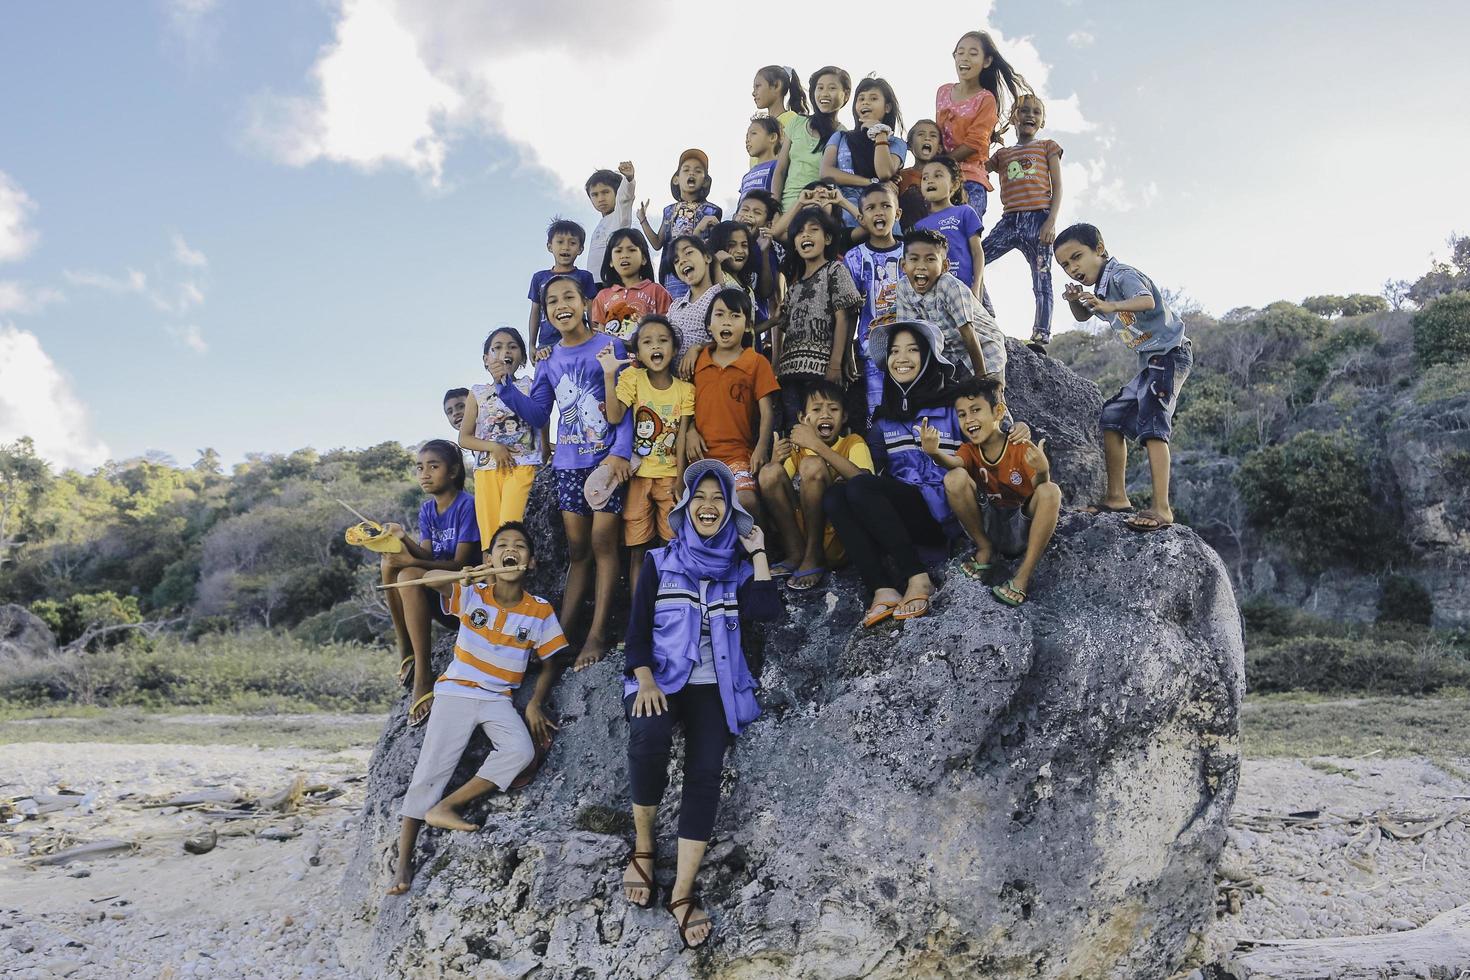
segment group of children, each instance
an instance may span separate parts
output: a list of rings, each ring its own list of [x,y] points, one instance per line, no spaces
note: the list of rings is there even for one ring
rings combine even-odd
[[[1100,421],[1107,461],[1108,494],[1089,511],[1131,511],[1123,479],[1129,437],[1146,446],[1155,488],[1151,507],[1127,519],[1140,532],[1170,525],[1168,427],[1192,358],[1182,324],[1149,278],[1112,258],[1095,226],[1056,227],[1062,192],[1059,145],[1039,136],[1046,108],[982,32],[969,32],[954,47],[955,81],[939,87],[934,115],[907,128],[890,84],[824,66],[802,84],[792,69],[771,65],[757,71],[751,93],[759,111],[744,133],[750,165],[732,221],[712,202],[708,155],[695,148],[681,153],[658,229],[636,200],[634,164],[593,173],[585,190],[600,219],[589,237],[580,224],[559,218],[546,229],[551,266],[532,275],[526,335],[504,326],[487,336],[481,354],[488,380],[446,393],[443,409],[458,439],[425,442],[416,462],[425,501],[417,537],[388,524],[404,549],[382,559],[384,584],[419,583],[389,592],[405,684],[412,678],[411,725],[429,718],[429,731],[407,800],[397,893],[407,890],[418,822],[468,829],[456,808],[492,788],[507,789],[555,728],[542,709],[555,671],[543,670],[520,728],[508,701],[529,663],[575,647],[577,671],[604,658],[627,548],[629,723],[651,704],[650,677],[634,673],[667,631],[663,563],[677,553],[686,567],[719,567],[728,582],[759,580],[763,616],[780,579],[795,595],[819,588],[836,565],[851,561],[868,593],[863,626],[927,615],[933,586],[926,569],[958,539],[971,542],[960,571],[989,582],[996,601],[1021,606],[1058,520],[1062,500],[1040,438],[1005,408],[1006,345],[984,290],[986,264],[1016,248],[1029,260],[1036,303],[1029,346],[1043,354],[1050,338],[1052,254],[1072,281],[1063,295],[1078,321],[1099,317],[1140,355],[1138,376],[1105,405]],[[548,466],[569,549],[560,614],[522,588],[536,548],[522,522],[539,468]],[[696,576],[667,602],[703,615],[678,642],[709,646],[711,616],[734,615],[740,599]],[[476,778],[448,798],[439,798],[472,726],[483,725],[496,747]],[[452,668],[436,681],[428,672],[430,622],[437,617],[460,631]],[[710,923],[692,899],[676,914],[685,943],[702,943]],[[626,891],[639,904],[652,888],[646,845],[631,862]],[[711,540],[736,548],[724,524],[743,514],[756,531],[737,535],[750,554],[710,558]],[[983,229],[994,173],[1004,213],[988,236]],[[710,494],[720,496],[718,519],[698,509]],[[471,580],[459,570],[485,562],[492,569]],[[769,564],[758,524],[774,530]],[[837,116],[852,101],[850,129]],[[732,733],[750,721],[725,718]],[[992,150],[1013,127],[1015,141]]]

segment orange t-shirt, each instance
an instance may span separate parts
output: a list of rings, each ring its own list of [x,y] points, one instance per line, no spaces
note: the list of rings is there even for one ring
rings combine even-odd
[[[1035,471],[1024,461],[1028,446],[1022,443],[1008,444],[995,462],[987,461],[976,445],[967,442],[960,445],[958,455],[964,466],[994,506],[1007,509],[1023,506],[1035,490]]]
[[[962,146],[970,146],[975,152],[959,164],[963,180],[979,183],[989,191],[993,189],[988,176],[986,164],[990,154],[991,139],[998,120],[998,108],[995,97],[987,89],[980,89],[978,93],[962,101],[955,101],[951,93],[956,83],[941,84],[936,94],[936,117],[945,150],[951,152]]]
[[[706,444],[706,458],[724,460],[749,456],[754,448],[759,431],[759,399],[781,390],[768,358],[747,347],[730,366],[721,367],[712,360],[712,351],[702,350],[696,362],[693,380],[695,388],[695,426]]]
[[[1053,154],[1060,159],[1062,148],[1052,140],[1033,140],[1027,143],[1004,147],[996,151],[992,158],[999,177],[1000,193],[1004,213],[1049,210],[1052,203],[1052,180],[1050,159]]]

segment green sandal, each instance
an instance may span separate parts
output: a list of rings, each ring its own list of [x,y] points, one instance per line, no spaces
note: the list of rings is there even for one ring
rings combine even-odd
[[[972,558],[960,564],[960,570],[968,577],[974,579],[982,579],[994,566],[994,562],[979,563]]]
[[[1012,607],[1018,607],[1026,601],[1027,593],[1016,588],[1013,579],[1008,581],[1003,585],[994,586],[991,590],[994,597],[1003,604]]]

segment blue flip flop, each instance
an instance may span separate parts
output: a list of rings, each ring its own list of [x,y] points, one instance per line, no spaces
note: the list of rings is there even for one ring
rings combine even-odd
[[[795,571],[795,565],[791,562],[783,560],[770,566],[770,572],[771,578],[776,579],[791,576]]]
[[[787,582],[787,588],[792,591],[801,592],[809,591],[819,587],[824,584],[829,573],[828,569],[824,567],[815,567],[810,569],[797,570],[792,572]],[[806,578],[806,577],[816,576],[816,580],[809,585],[799,586],[794,583],[797,578]]]

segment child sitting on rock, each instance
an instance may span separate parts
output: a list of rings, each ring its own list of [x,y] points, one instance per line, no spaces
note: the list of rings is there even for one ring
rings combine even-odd
[[[566,649],[567,643],[549,601],[524,591],[525,576],[534,566],[534,547],[523,524],[513,522],[500,526],[483,555],[488,565],[509,570],[494,573],[489,581],[470,582],[455,572],[432,572],[420,578],[420,584],[438,591],[460,623],[454,656],[435,686],[435,704],[408,790],[403,800],[396,880],[386,893],[397,896],[408,892],[413,876],[412,853],[422,824],[449,830],[473,831],[480,828],[459,815],[459,808],[496,789],[506,790],[536,756],[529,723],[538,741],[546,745],[553,727],[541,710],[557,673],[543,665],[523,722],[512,700],[533,655],[542,662]],[[447,797],[442,795],[476,727],[481,727],[493,747],[475,775]]]
[[[992,587],[993,596],[1006,605],[1017,606],[1025,601],[1033,572],[1057,525],[1062,491],[1050,478],[1043,440],[1033,445],[1029,439],[1010,443],[1001,425],[1006,413],[998,382],[970,377],[954,388],[956,421],[965,440],[954,456],[940,447],[940,432],[926,424],[920,429],[923,452],[948,471],[943,484],[950,508],[976,547],[973,557],[960,566],[972,578],[982,578],[1002,558],[1024,556],[1016,573],[1005,584]]]
[[[1094,316],[1104,321],[1119,339],[1138,354],[1138,374],[1102,407],[1101,416],[1108,486],[1104,500],[1088,510],[1093,513],[1132,511],[1126,488],[1127,438],[1134,438],[1145,447],[1149,460],[1153,490],[1152,505],[1125,521],[1131,530],[1150,532],[1173,524],[1174,516],[1169,499],[1171,459],[1169,445],[1172,418],[1180,391],[1193,366],[1192,345],[1184,335],[1184,322],[1167,304],[1160,290],[1148,276],[1110,256],[1099,230],[1094,225],[1078,223],[1058,234],[1054,246],[1057,262],[1074,281],[1063,293],[1076,320],[1085,321]]]
[[[788,576],[787,589],[803,593],[822,585],[830,569],[839,566],[846,556],[824,514],[823,499],[829,486],[864,472],[873,473],[872,455],[862,436],[843,432],[847,418],[842,389],[828,381],[817,381],[807,387],[804,410],[799,423],[792,427],[789,438],[776,439],[772,460],[759,472],[760,496],[778,531],[785,558],[771,568],[773,577]]]
[[[995,320],[983,308],[972,292],[952,274],[945,237],[938,230],[920,228],[903,235],[903,278],[898,284],[895,304],[897,320],[927,321],[938,327],[944,338],[943,354],[956,367],[957,376],[976,375],[1004,382],[1007,357],[1004,336]]]

